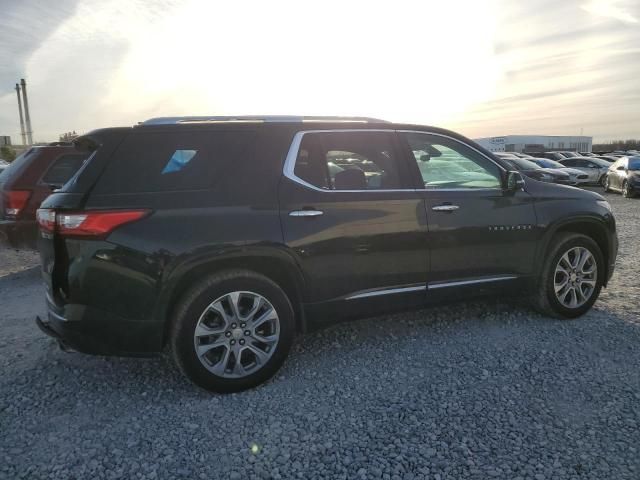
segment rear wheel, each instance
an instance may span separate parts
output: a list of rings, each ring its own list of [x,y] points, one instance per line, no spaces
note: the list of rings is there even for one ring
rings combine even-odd
[[[170,340],[174,358],[181,371],[194,383],[208,390],[223,393],[245,390],[263,383],[276,373],[286,358],[294,336],[294,315],[292,306],[285,293],[273,282],[264,276],[248,271],[230,271],[209,277],[196,285],[184,296],[177,308]]]
[[[604,279],[604,262],[602,254],[597,244],[591,238],[581,234],[573,233],[563,233],[555,236],[552,241],[552,246],[543,268],[542,274],[534,301],[536,308],[543,313],[558,318],[574,318],[582,315],[590,309],[599,295]]]

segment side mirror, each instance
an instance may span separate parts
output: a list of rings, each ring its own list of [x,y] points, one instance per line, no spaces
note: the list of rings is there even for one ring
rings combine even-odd
[[[420,161],[423,162],[429,162],[431,158],[430,154],[425,154],[420,156]]]
[[[505,191],[512,193],[514,193],[519,190],[523,189],[525,185],[525,181],[521,173],[516,171],[508,171],[506,178],[506,186]]]

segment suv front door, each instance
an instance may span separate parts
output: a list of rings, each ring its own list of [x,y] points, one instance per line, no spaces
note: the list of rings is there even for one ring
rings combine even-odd
[[[284,174],[279,191],[281,218],[285,243],[293,251],[305,277],[305,302],[312,303],[347,300],[352,305],[377,297],[390,306],[397,301],[405,305],[424,301],[428,271],[427,226],[422,194],[416,191],[408,174],[406,161],[398,147],[395,131],[387,130],[335,130],[298,132],[295,136],[286,161]]]
[[[400,133],[400,138],[404,139],[405,150],[420,190],[424,198],[429,228],[430,261],[429,290],[455,286],[485,284],[490,287],[532,274],[538,236],[533,199],[525,192],[506,193],[502,187],[503,170],[492,160],[472,147],[456,139],[441,134],[405,131]]]

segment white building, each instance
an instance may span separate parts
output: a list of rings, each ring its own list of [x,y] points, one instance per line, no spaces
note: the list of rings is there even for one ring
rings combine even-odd
[[[539,152],[559,150],[564,151],[591,152],[592,148],[592,137],[586,136],[554,136],[532,135],[506,135],[508,136],[491,137],[475,139],[473,140],[490,151],[497,152]]]

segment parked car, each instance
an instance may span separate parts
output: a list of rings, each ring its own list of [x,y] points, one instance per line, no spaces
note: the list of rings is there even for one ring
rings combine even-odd
[[[77,139],[77,146],[94,153],[75,178],[46,199],[38,211],[40,230],[39,245],[49,315],[36,324],[69,348],[92,354],[151,355],[168,347],[181,371],[199,387],[224,393],[253,387],[269,379],[284,362],[295,334],[326,322],[423,306],[433,302],[506,292],[530,292],[538,310],[559,318],[576,318],[589,310],[612,274],[617,252],[615,221],[608,203],[597,193],[528,179],[474,142],[449,130],[368,120],[265,117],[234,118],[181,117],[153,119],[133,127],[95,130]]]
[[[523,158],[528,159],[534,158],[534,157],[528,154],[516,152],[512,152],[514,153],[512,154],[519,158]]]
[[[531,158],[530,161],[534,163],[543,168],[559,170],[570,175],[571,185],[578,185],[588,183],[589,176],[580,170],[574,169],[566,166],[558,162],[549,159],[543,158]]]
[[[578,152],[579,154],[579,156],[588,157],[593,157],[597,156],[597,154],[590,152]]]
[[[570,158],[558,161],[564,165],[576,169],[581,170],[589,176],[589,183],[604,185],[605,175],[609,167],[610,163],[601,159],[589,157],[578,157],[576,158]]]
[[[72,146],[38,146],[29,149],[19,156],[6,168],[0,174],[0,243],[14,247],[25,248],[35,248],[37,235],[36,211],[42,201],[51,193],[52,189],[59,188],[76,172],[82,163],[88,157],[86,153],[79,152]]]
[[[10,163],[4,160],[0,159],[0,173],[6,169],[10,164]]]
[[[529,177],[540,181],[556,183],[567,185],[573,185],[570,174],[558,169],[544,168],[529,160],[515,157],[508,159],[506,158],[502,159],[511,169],[516,170]]]
[[[640,191],[640,156],[633,156],[631,157],[623,157],[610,166],[605,178],[604,185],[605,192],[612,191],[620,191],[624,197],[630,198],[636,196]]]

